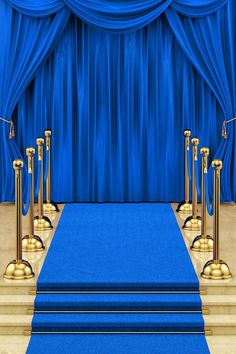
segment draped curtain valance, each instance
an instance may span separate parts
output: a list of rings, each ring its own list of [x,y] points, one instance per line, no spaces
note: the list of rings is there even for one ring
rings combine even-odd
[[[214,12],[224,5],[229,0],[7,0],[10,5],[17,10],[27,15],[32,16],[41,17],[51,15],[55,13],[64,7],[69,7],[70,10],[84,21],[90,24],[107,30],[116,31],[136,30],[145,26],[159,16],[169,7],[178,12],[186,16],[195,17],[200,17],[208,15]]]

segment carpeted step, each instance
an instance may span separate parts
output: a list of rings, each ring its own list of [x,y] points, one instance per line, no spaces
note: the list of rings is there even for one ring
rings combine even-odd
[[[161,334],[144,334],[146,335],[134,334],[81,334],[69,335],[71,334],[37,335],[32,334],[27,353],[28,354],[40,354],[38,353],[50,354],[54,353],[61,354],[70,353],[83,354],[165,354],[210,354],[206,341],[205,336],[201,334],[187,334],[189,335],[179,334],[167,335]]]
[[[199,295],[195,294],[118,294],[37,294],[34,307],[35,313],[44,312],[68,312],[105,311],[149,311],[172,312],[201,312],[201,300]]]
[[[32,323],[32,333],[50,333],[54,332],[59,333],[64,333],[89,332],[87,333],[118,332],[143,332],[148,333],[152,332],[165,333],[204,333],[204,324],[202,315],[198,314],[119,314],[110,314],[35,314]]]
[[[77,291],[87,292],[92,291],[138,291],[199,292],[199,282],[174,215],[171,205],[153,203],[113,204],[74,204],[66,205],[55,234],[37,283],[37,290],[41,292],[52,291],[66,291],[70,292]]]

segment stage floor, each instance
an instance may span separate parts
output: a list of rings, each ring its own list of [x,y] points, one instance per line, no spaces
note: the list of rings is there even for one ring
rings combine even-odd
[[[232,250],[234,247],[236,239],[236,208],[234,204],[223,204],[221,207],[221,258],[227,262],[231,269],[234,276],[236,274],[236,266],[234,253]],[[5,241],[0,243],[0,272],[3,273],[6,265],[11,259],[15,258],[15,227],[14,223],[15,217],[13,204],[0,204],[0,239]],[[231,353],[236,352],[236,336],[215,336],[211,337],[207,337],[207,341],[212,354],[218,354],[220,347],[226,353]],[[11,336],[12,342],[11,347],[8,346],[9,336],[0,336],[0,352],[9,351],[14,352],[14,347],[13,343],[16,343],[17,353],[24,353],[27,346],[27,337],[15,336]],[[36,273],[36,277],[27,283],[30,288],[36,285],[38,275],[44,261],[47,252],[39,255],[34,254],[32,255],[27,254],[25,258],[30,260],[34,267]],[[190,252],[190,255],[198,276],[204,264],[209,259],[209,255],[201,254]],[[216,288],[223,283],[217,281],[213,283],[208,280],[199,278],[201,285],[211,288]],[[188,249],[196,233],[188,233],[184,231],[182,234]],[[55,229],[50,233],[44,234],[43,239],[48,249],[51,242]],[[0,275],[0,287],[16,287],[15,283],[6,281]],[[236,287],[236,277],[223,282],[225,287]],[[23,234],[27,232],[27,218],[23,218]],[[179,225],[182,225],[183,218],[178,215],[176,217]],[[211,235],[212,229],[212,222],[209,217],[209,232]],[[60,217],[61,213],[54,219],[54,225],[56,226]],[[18,286],[23,286],[24,282],[18,282]],[[175,211],[176,206],[174,203],[172,206]],[[63,205],[60,205],[60,209],[63,210]]]

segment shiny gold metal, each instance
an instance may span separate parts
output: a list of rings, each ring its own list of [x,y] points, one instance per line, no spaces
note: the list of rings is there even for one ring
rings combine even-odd
[[[193,241],[191,248],[191,250],[198,252],[209,252],[213,250],[213,238],[209,235],[207,235],[207,228],[206,209],[206,205],[205,184],[204,175],[207,173],[208,169],[208,164],[209,148],[205,147],[204,147],[200,149],[200,152],[202,156],[202,161],[201,182],[201,235],[197,236]]]
[[[199,294],[202,295],[207,295],[207,293],[206,289],[200,289]]]
[[[38,161],[42,161],[41,165],[40,178],[40,187],[38,197],[38,216],[34,217],[34,227],[36,231],[44,231],[52,229],[53,227],[49,218],[43,214],[43,180],[44,176],[43,172],[43,149],[44,139],[42,138],[37,138],[36,142],[38,147]]]
[[[176,212],[183,214],[188,214],[189,216],[192,212],[192,205],[190,201],[189,200],[189,185],[188,166],[188,156],[190,145],[190,141],[191,131],[188,129],[186,129],[185,131],[184,129],[185,145],[184,159],[185,165],[185,177],[184,181],[185,185],[185,200],[179,203],[177,207]]]
[[[220,174],[222,167],[222,161],[217,159],[212,161],[212,166],[215,170],[214,171],[214,216],[213,227],[214,241],[213,256],[213,260],[208,261],[205,265],[201,274],[202,278],[217,280],[228,279],[232,277],[232,275],[228,266],[223,260],[220,260],[219,253],[219,232],[220,210]]]
[[[184,229],[188,231],[200,231],[201,227],[201,219],[202,218],[197,215],[197,199],[196,180],[195,161],[198,160],[198,151],[199,139],[195,137],[191,139],[192,149],[192,215],[188,217],[187,218],[184,223],[183,228]]]
[[[205,336],[212,336],[213,335],[212,330],[205,330],[204,332]]]
[[[31,330],[24,330],[23,335],[26,336],[31,336],[32,333]]]
[[[29,291],[29,295],[36,295],[37,291],[36,289],[32,289]]]
[[[15,171],[15,199],[16,221],[16,239],[17,243],[16,252],[16,259],[10,262],[7,266],[3,276],[7,279],[18,280],[30,279],[35,275],[30,264],[26,261],[22,259],[22,169],[24,165],[23,161],[18,159],[13,161],[13,167]]]
[[[51,130],[45,130],[46,145],[46,149],[48,152],[48,171],[46,183],[46,200],[44,203],[43,208],[44,212],[46,215],[55,214],[60,211],[59,210],[58,206],[55,202],[51,201],[51,150]]]
[[[207,309],[202,309],[202,314],[205,315],[209,315],[209,310]]]
[[[28,308],[26,312],[27,312],[27,315],[34,315],[34,309],[32,308]]]
[[[30,205],[28,215],[28,226],[29,234],[24,236],[22,240],[22,248],[24,252],[39,252],[44,250],[45,248],[43,242],[39,236],[35,235],[34,234],[34,159],[35,149],[32,147],[30,147],[26,149],[26,153],[28,157],[28,173],[32,175],[32,179],[30,197]]]

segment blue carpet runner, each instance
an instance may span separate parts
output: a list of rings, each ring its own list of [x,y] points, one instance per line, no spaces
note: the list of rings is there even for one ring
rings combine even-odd
[[[170,204],[155,204],[142,203],[138,204],[78,204],[66,205],[61,218],[38,281],[35,303],[35,312],[32,323],[32,335],[27,353],[85,353],[110,354],[121,353],[125,354],[148,353],[209,353],[204,334],[204,323],[201,311],[201,300],[199,294],[199,283]]]

